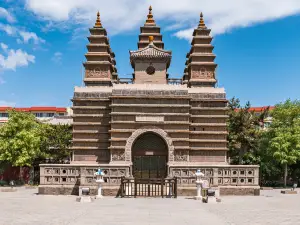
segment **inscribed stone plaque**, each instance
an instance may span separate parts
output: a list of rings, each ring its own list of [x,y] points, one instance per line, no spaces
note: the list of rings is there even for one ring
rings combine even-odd
[[[150,156],[148,155],[154,155],[154,152],[152,151],[146,151],[145,154],[146,155]]]
[[[136,116],[136,121],[139,122],[144,122],[146,121],[149,122],[147,121],[152,122],[157,122],[164,121],[164,117],[162,116]]]

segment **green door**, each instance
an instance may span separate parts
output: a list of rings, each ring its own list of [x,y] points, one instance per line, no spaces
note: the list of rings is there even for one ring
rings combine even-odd
[[[167,166],[166,164],[167,160],[166,156],[134,156],[133,159],[133,174],[135,178],[162,178],[166,177],[167,171]]]

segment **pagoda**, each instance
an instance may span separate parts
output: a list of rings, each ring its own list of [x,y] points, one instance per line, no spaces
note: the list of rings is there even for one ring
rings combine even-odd
[[[98,11],[96,21],[94,27],[89,29],[90,31],[90,36],[88,37],[89,43],[87,46],[88,52],[85,56],[87,60],[84,64],[85,70],[85,75],[84,82],[86,86],[110,86],[118,80],[118,76],[116,66],[115,55],[111,49],[109,43],[109,38],[108,40],[106,29],[102,25],[100,18],[100,14]]]
[[[206,27],[203,17],[202,12],[200,15],[200,21],[198,27],[194,30],[193,34],[193,38],[191,44],[191,49],[187,56],[186,65],[183,78],[184,82],[188,84],[189,87],[214,87],[217,81],[216,78],[216,70],[217,64],[214,62],[216,55],[212,52],[214,48],[211,43],[213,38],[210,35],[211,30]]]

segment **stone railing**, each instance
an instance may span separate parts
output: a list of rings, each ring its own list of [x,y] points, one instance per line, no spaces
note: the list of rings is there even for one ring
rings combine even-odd
[[[121,177],[123,176],[127,177],[131,176],[130,171],[130,165],[114,164],[85,165],[77,164],[40,164],[40,185],[67,185],[90,186],[96,186],[94,173],[100,168],[104,171],[104,186],[119,186],[121,183]],[[178,187],[191,186],[191,187],[195,186],[195,173],[199,168],[205,175],[205,179],[209,180],[211,186],[259,186],[259,166],[251,165],[206,165],[199,166],[193,165],[169,165],[169,176],[178,178]]]
[[[259,166],[253,165],[228,165],[204,166],[206,165],[201,166],[187,165],[189,166],[181,165],[169,165],[169,173],[171,177],[177,176],[178,180],[178,186],[184,187],[185,186],[195,186],[195,172],[199,169],[205,174],[205,178],[209,181],[211,186],[245,186],[259,186]]]
[[[65,185],[92,186],[96,185],[94,173],[100,168],[102,169],[105,175],[104,178],[104,186],[117,186],[121,184],[121,176],[129,176],[129,166],[123,165],[106,165],[108,164],[103,165],[99,164],[100,165],[90,165],[84,164],[86,165],[74,164],[40,164],[40,185]]]
[[[183,83],[182,79],[169,78],[168,80],[167,78],[167,83],[170,85],[182,85]]]
[[[135,81],[131,78],[119,78],[117,82],[119,84],[133,84],[134,82]]]

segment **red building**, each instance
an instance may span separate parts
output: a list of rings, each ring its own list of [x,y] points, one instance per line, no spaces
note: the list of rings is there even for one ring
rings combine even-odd
[[[31,107],[27,108],[27,107],[22,108],[18,108],[2,106],[1,108],[0,106],[0,124],[8,121],[8,111],[13,109],[17,111],[20,111],[29,112],[33,114],[40,120],[46,120],[55,117],[60,116],[64,116],[68,115],[68,108],[62,107]]]

